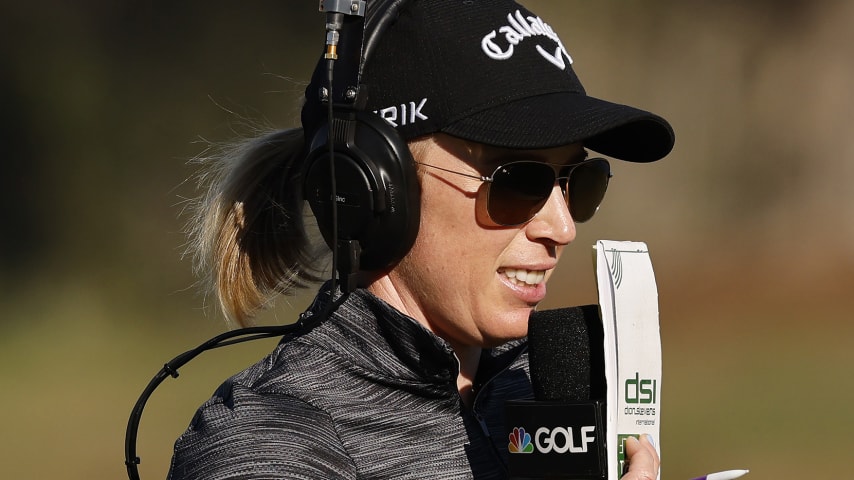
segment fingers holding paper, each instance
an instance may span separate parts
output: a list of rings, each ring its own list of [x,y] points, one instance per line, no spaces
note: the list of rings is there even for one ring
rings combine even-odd
[[[628,471],[620,480],[657,480],[660,463],[659,457],[651,438],[649,435],[643,435],[640,440],[634,437],[628,437],[625,444],[628,466]]]

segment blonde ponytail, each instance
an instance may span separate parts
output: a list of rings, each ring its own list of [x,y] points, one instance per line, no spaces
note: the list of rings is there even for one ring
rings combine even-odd
[[[193,255],[195,271],[206,287],[214,291],[226,318],[240,326],[247,326],[256,312],[268,305],[276,294],[293,294],[296,289],[304,288],[319,280],[325,244],[311,241],[305,227],[300,174],[303,151],[303,130],[298,128],[269,133],[222,150],[216,155],[199,157],[207,169],[199,176],[199,186],[204,192],[193,208],[194,216],[188,225],[189,249]]]

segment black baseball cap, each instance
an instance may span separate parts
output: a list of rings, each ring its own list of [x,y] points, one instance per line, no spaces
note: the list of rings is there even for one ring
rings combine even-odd
[[[365,93],[364,109],[378,114],[393,126],[405,141],[431,133],[442,132],[471,141],[499,147],[525,149],[547,148],[580,142],[587,148],[611,157],[636,162],[650,162],[664,157],[671,151],[675,139],[672,126],[662,117],[640,109],[588,96],[574,71],[571,53],[548,23],[516,2],[508,0],[407,0],[400,9],[396,19],[387,26],[363,66],[361,81]],[[307,133],[323,120],[324,113],[317,94],[324,81],[325,63],[321,60],[306,93],[302,119]],[[369,33],[372,25],[369,20],[365,28]]]

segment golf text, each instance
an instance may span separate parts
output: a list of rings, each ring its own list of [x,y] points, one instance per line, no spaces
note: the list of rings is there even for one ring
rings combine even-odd
[[[595,426],[582,426],[580,429],[579,439],[576,439],[572,427],[558,427],[551,429],[544,427],[537,429],[534,440],[538,451],[543,454],[553,452],[561,454],[566,452],[575,453],[587,453],[589,444],[595,441]]]

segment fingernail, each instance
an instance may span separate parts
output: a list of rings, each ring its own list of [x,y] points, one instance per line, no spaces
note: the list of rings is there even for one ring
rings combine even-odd
[[[652,435],[648,434],[645,435],[650,444],[654,447],[656,446],[655,443],[655,441]]]

